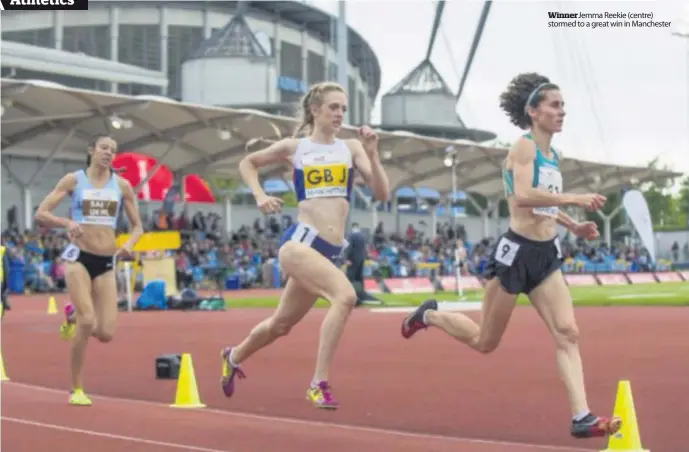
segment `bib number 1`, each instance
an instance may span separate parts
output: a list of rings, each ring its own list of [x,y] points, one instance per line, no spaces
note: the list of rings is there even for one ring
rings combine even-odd
[[[292,236],[291,240],[299,242],[304,244],[310,246],[318,235],[318,231],[314,228],[307,226],[303,224],[298,224]]]

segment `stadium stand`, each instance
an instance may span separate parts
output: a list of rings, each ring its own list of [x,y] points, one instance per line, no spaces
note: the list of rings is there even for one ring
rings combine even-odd
[[[196,214],[188,219],[183,213],[172,222],[174,228],[180,230],[183,240],[181,250],[165,252],[175,259],[178,288],[211,289],[215,288],[216,274],[220,270],[226,289],[260,287],[274,287],[274,272],[279,234],[294,221],[289,215],[267,217],[263,220],[257,219],[253,225],[243,225],[233,231],[228,242],[222,238],[220,219],[216,214]],[[494,244],[494,236],[471,241],[461,223],[452,228],[448,221],[437,224],[435,239],[410,223],[402,234],[386,232],[382,221],[371,233],[365,277],[393,278],[428,277],[435,270],[435,276],[448,276],[453,274],[455,242],[460,239],[468,251],[468,271],[472,274],[481,274]],[[9,263],[8,285],[11,293],[64,291],[64,264],[58,256],[66,243],[66,236],[59,232],[38,229],[21,231],[15,227],[2,231],[2,245],[6,246]],[[565,234],[561,238],[565,256],[564,271],[570,273],[636,272],[661,271],[686,267],[689,262],[689,242],[682,244],[676,243],[661,255],[669,257],[652,264],[645,249],[620,243],[587,242],[574,239]],[[148,230],[156,230],[157,222],[148,220]],[[139,272],[137,286],[141,286],[141,276]]]

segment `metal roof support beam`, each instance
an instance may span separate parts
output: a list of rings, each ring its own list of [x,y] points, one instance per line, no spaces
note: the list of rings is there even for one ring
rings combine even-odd
[[[589,172],[588,172],[584,166],[581,161],[575,160],[576,164],[580,171],[584,176],[584,178],[588,184],[587,183],[588,188],[592,191],[596,191],[595,190],[594,186],[596,182],[595,179],[592,179]],[[593,182],[593,184],[590,183]]]
[[[15,124],[49,122],[66,120],[73,119],[78,119],[89,118],[89,119],[93,117],[93,111],[88,111],[86,112],[82,112],[69,114],[59,115],[41,115],[21,118],[7,119],[2,120],[3,125]]]
[[[497,203],[494,199],[490,198],[486,198],[487,200],[487,204],[486,208],[481,207],[474,196],[470,193],[466,192],[466,198],[483,217],[483,214],[488,215],[497,207]]]
[[[183,141],[179,140],[179,137],[173,137],[168,135],[166,129],[158,129],[150,124],[139,119],[132,119],[133,124],[140,128],[149,132],[156,137],[155,141],[167,143],[172,143],[177,142],[180,148],[193,154],[200,156],[205,159],[208,158],[206,153],[202,150]]]
[[[206,168],[216,163],[240,153],[242,153],[245,149],[246,144],[242,144],[222,151],[206,159],[201,159],[191,163],[178,170],[186,174],[201,172]]]
[[[464,69],[463,75],[459,85],[456,98],[456,102],[460,101],[464,86],[466,81],[479,45],[492,3],[492,1],[485,1],[479,21]]]
[[[611,245],[612,241],[611,226],[611,221],[620,211],[622,207],[622,204],[620,204],[614,208],[612,212],[608,216],[599,210],[596,212],[601,219],[603,220],[604,224],[604,238],[607,244]]]
[[[14,173],[9,166],[6,159],[2,159],[0,163],[1,165],[7,172],[11,182],[13,182],[17,185],[22,189],[28,185],[20,179],[17,174]]]
[[[600,218],[604,220],[604,221],[611,220],[620,212],[623,206],[624,205],[620,204],[614,208],[609,215],[604,214],[601,210],[596,211],[596,212]]]
[[[57,154],[62,151],[62,150],[70,139],[72,138],[76,131],[76,126],[71,128],[63,138],[54,148],[40,167],[36,171],[29,180],[26,187],[31,187],[35,181],[45,170],[52,162]]]
[[[358,185],[354,185],[354,190],[357,194],[364,202],[365,203],[367,208],[370,208],[372,203],[372,197],[367,196],[363,191]]]
[[[140,106],[143,104],[148,104],[149,101],[138,100],[127,101],[117,105],[110,106],[103,108],[104,115],[99,114],[98,110],[94,109],[89,110],[83,113],[88,116],[72,119],[68,119],[53,121],[47,121],[43,124],[31,128],[7,137],[5,141],[9,143],[6,147],[14,146],[26,140],[35,138],[38,135],[58,129],[70,129],[77,126],[86,121],[99,116],[105,117],[115,114],[122,114],[131,108]]]
[[[446,1],[438,1],[436,6],[436,10],[434,20],[426,53],[425,60],[430,60],[434,45],[441,22]]]
[[[295,193],[296,193],[295,187],[292,186],[287,179],[283,173],[282,175],[281,173],[280,178],[290,190],[290,192]]]
[[[22,102],[18,101],[12,101],[12,108],[25,114],[32,117],[35,116],[41,116],[41,112],[29,106]],[[77,130],[74,135],[75,138],[83,139],[84,141],[88,141],[91,137],[88,133],[81,131]],[[4,137],[2,138],[3,146],[7,140]],[[67,129],[60,127],[59,130],[67,130]],[[3,125],[8,125],[8,123],[4,121]]]
[[[496,157],[489,152],[486,148],[482,147],[478,147],[478,148],[486,157],[490,163],[501,171],[504,169],[503,162],[503,161],[496,159]]]
[[[495,210],[498,206],[498,201],[494,199],[487,198],[487,204],[486,208],[482,208],[475,198],[471,193],[466,193],[466,196],[469,201],[476,209],[479,213],[482,219],[483,227],[483,233],[484,237],[488,237],[490,235],[489,230],[489,222],[490,216]]]

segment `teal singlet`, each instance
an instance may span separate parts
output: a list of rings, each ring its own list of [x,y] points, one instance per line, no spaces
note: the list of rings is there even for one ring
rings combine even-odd
[[[550,191],[552,193],[562,193],[563,183],[562,175],[559,166],[559,158],[555,150],[551,147],[552,158],[547,158],[536,145],[536,156],[534,162],[532,187]],[[505,191],[505,196],[508,197],[514,193],[514,177],[513,170],[504,168],[502,172]],[[533,213],[537,215],[543,215],[551,217],[555,217],[559,214],[559,209],[556,205],[551,207],[538,207],[533,209]],[[533,141],[532,135],[528,133],[523,136]]]

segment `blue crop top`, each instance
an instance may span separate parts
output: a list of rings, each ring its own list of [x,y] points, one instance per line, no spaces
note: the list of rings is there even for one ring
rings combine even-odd
[[[112,228],[116,228],[121,205],[122,195],[116,176],[114,172],[103,188],[95,188],[90,182],[84,170],[79,170],[74,173],[77,179],[77,183],[72,195],[72,200],[70,210],[72,220],[80,224],[85,224],[107,226]]]
[[[308,138],[302,138],[298,144],[292,162],[294,168],[293,180],[298,203],[307,199],[327,197],[327,198],[340,197],[350,200],[352,190],[353,162],[351,152],[344,141],[336,139],[333,144],[323,144],[315,143]]]

